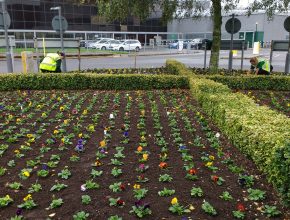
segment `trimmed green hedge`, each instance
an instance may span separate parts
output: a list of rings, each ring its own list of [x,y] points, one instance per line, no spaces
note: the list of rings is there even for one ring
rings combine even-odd
[[[97,75],[93,73],[88,73],[66,74],[62,73],[58,74],[0,74],[0,91],[22,89],[40,90],[61,89],[75,90],[76,89],[89,89],[112,90],[123,90],[146,89],[161,89],[184,88],[189,88],[188,82],[188,78],[184,76],[162,75],[150,75],[130,74],[126,75],[124,74],[120,75],[116,74],[110,75]]]
[[[283,201],[286,205],[290,205],[290,145],[289,141],[290,133],[290,119],[286,116],[270,109],[264,106],[259,106],[250,98],[240,93],[232,93],[230,89],[225,85],[211,80],[204,77],[200,77],[191,73],[190,70],[185,71],[185,66],[175,61],[168,61],[167,63],[169,68],[176,71],[179,74],[189,76],[189,83],[192,94],[202,106],[204,110],[228,137],[241,151],[250,156],[262,172],[266,174],[268,179],[275,187],[282,197]],[[233,84],[235,78],[231,77]],[[252,80],[258,80],[258,77]]]
[[[273,90],[286,91],[290,91],[290,77],[288,76],[262,76],[252,75],[246,76],[248,75],[236,76],[229,76],[214,75],[210,76],[205,76],[206,78],[211,79],[217,82],[227,85],[232,89],[236,89],[257,90]]]

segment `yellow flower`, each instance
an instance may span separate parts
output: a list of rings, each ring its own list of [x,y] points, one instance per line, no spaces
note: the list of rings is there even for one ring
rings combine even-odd
[[[204,165],[207,167],[209,167],[213,165],[213,162],[208,162]]]
[[[59,97],[56,99],[59,101],[61,101],[61,98]]]
[[[33,138],[33,134],[27,134],[27,136],[26,134],[27,138]]]
[[[29,177],[30,175],[31,174],[27,171],[24,171],[23,174],[24,176]]]
[[[59,109],[60,111],[64,111],[64,107],[62,105]]]
[[[86,108],[85,111],[84,109],[82,114],[84,115],[87,115],[88,111]]]
[[[13,115],[9,114],[8,117],[9,120],[13,119]]]
[[[30,107],[32,104],[31,100],[28,105]]]
[[[148,160],[148,154],[143,154],[143,160]]]
[[[288,102],[287,107],[290,107],[290,103],[289,104]]]
[[[136,189],[140,189],[140,184],[134,184],[133,188]]]
[[[19,154],[21,152],[17,149],[13,151],[15,152],[13,153]]]
[[[64,143],[65,142],[65,138],[61,138],[61,142]]]
[[[31,194],[28,194],[24,199],[23,197],[23,201],[26,201],[32,199],[32,198]]]
[[[103,147],[107,146],[106,145],[106,142],[104,140],[100,142],[100,146]]]
[[[6,195],[5,198],[6,200],[10,200],[12,198],[8,195]]]
[[[174,205],[178,203],[178,199],[175,197],[171,200],[171,204]]]
[[[52,133],[57,134],[60,132],[58,130],[53,130],[55,131]]]
[[[83,134],[81,133],[77,135],[79,136],[77,137],[82,138]]]
[[[39,109],[42,108],[42,105],[38,104],[40,105],[37,105],[38,110]]]
[[[64,124],[68,124],[69,120],[67,119],[63,121]]]
[[[22,119],[18,118],[16,120],[17,123],[21,122],[21,120]]]
[[[47,115],[44,111],[41,116],[42,117],[46,117]]]
[[[213,161],[215,158],[212,154],[211,156],[210,154],[209,159]]]

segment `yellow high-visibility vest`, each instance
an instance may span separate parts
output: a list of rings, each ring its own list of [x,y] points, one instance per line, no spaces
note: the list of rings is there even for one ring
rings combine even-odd
[[[56,61],[62,58],[56,53],[48,53],[47,55],[40,64],[39,68],[43,70],[51,71],[55,71],[57,66],[56,65]]]

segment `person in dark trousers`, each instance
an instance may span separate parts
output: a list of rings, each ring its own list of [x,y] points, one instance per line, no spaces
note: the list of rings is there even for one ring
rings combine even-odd
[[[40,64],[39,69],[44,73],[60,73],[61,71],[61,66],[62,58],[64,57],[64,53],[57,51],[57,53],[48,53],[43,59]]]
[[[259,57],[252,57],[250,60],[251,65],[251,69],[254,74],[259,75],[269,75],[273,68],[272,66],[267,59]]]

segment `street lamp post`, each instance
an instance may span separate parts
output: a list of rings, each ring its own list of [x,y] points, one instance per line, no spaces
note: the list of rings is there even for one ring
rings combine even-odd
[[[256,22],[255,26],[256,24],[255,29],[255,42],[259,40],[256,39],[258,38],[257,34],[258,28],[258,22]]]
[[[12,73],[13,71],[12,59],[9,46],[8,32],[7,28],[6,13],[7,13],[5,0],[0,0],[0,1],[2,4],[3,21],[4,30],[5,34],[6,48],[6,55],[7,69],[8,73]]]
[[[63,33],[62,21],[61,18],[62,20],[61,13],[61,6],[56,6],[58,7],[53,7],[49,9],[52,10],[58,10],[59,20],[59,29],[60,33],[61,45],[61,49],[64,54],[64,48]],[[62,63],[63,65],[63,71],[65,72],[67,71],[66,64],[66,58],[64,55]]]

